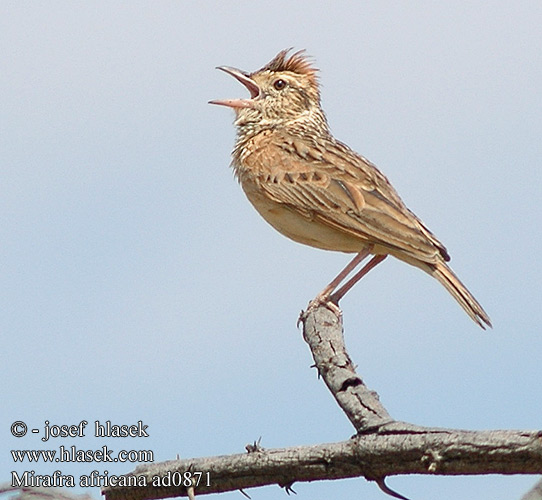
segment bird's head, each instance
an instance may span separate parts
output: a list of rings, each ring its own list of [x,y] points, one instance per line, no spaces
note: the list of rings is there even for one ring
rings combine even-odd
[[[223,66],[218,68],[234,77],[244,85],[250,93],[250,97],[243,99],[214,100],[209,103],[221,105],[233,108],[237,114],[235,124],[241,129],[274,128],[296,124],[303,126],[304,123],[313,127],[322,127],[327,130],[327,123],[323,112],[320,106],[320,96],[317,75],[317,69],[313,67],[302,50],[289,56],[288,49],[280,52],[264,67],[252,73],[248,73],[234,68]]]

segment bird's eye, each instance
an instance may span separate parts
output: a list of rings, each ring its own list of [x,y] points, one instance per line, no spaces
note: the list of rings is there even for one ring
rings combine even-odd
[[[285,88],[287,84],[286,85],[286,81],[282,79],[278,79],[274,81],[273,85],[276,90],[281,90]]]

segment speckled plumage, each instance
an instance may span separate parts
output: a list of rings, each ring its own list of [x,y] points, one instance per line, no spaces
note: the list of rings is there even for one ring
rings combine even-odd
[[[476,323],[483,327],[491,324],[487,314],[446,263],[450,258],[445,247],[405,205],[386,177],[369,161],[333,137],[321,106],[317,71],[302,51],[289,56],[287,50],[281,52],[263,68],[250,74],[228,67],[219,68],[235,77],[250,90],[250,99],[210,101],[231,107],[236,111],[237,140],[232,155],[234,172],[248,198],[265,220],[281,233],[298,242],[323,249],[354,253],[369,251],[375,255],[392,255],[429,273],[440,281]]]

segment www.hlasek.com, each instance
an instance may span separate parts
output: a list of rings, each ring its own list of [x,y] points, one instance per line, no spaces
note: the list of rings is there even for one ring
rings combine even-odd
[[[114,451],[105,446],[97,450],[88,450],[78,449],[73,445],[67,448],[61,445],[58,450],[11,450],[12,458],[14,462],[77,462],[83,463],[88,462],[110,462],[114,463],[119,462],[154,462],[154,455],[152,450],[121,450],[113,457]]]

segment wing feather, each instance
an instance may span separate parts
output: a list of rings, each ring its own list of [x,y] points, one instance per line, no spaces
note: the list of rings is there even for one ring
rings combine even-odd
[[[396,252],[403,252],[414,258],[427,262],[449,259],[446,249],[426,227],[405,205],[387,179],[373,164],[340,142],[333,140],[317,148],[312,144],[301,144],[302,140],[298,136],[294,140],[269,141],[265,146],[265,155],[254,154],[257,158],[252,158],[260,168],[253,179],[270,199],[277,203],[286,205],[303,216],[348,233],[366,242],[384,247]]]

